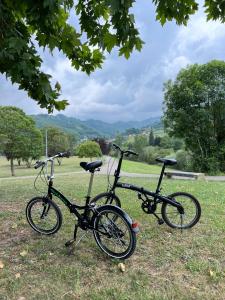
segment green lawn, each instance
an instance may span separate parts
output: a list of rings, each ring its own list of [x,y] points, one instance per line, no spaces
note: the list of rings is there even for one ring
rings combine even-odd
[[[138,162],[127,160],[123,160],[122,167],[122,171],[128,172],[129,173],[133,173],[150,174],[160,174],[162,167],[162,165],[161,164],[157,165],[150,165],[146,163]]]
[[[90,161],[90,159],[86,158],[82,158],[82,159],[75,156],[73,156],[68,159],[63,157],[62,164],[59,166],[56,160],[55,162],[55,173],[62,173],[71,172],[82,171],[82,169],[79,165],[80,161]],[[33,168],[34,161],[31,168],[27,168],[27,167],[23,162],[21,166],[18,166],[17,161],[15,161],[15,174],[17,177],[20,176],[26,176],[35,175],[39,172]],[[6,177],[10,177],[11,176],[10,163],[5,157],[0,157],[0,178]],[[43,156],[43,160],[45,159]]]
[[[195,195],[199,200],[202,206],[202,217],[199,224],[192,229],[182,233],[165,225],[159,226],[151,215],[144,214],[141,209],[135,193],[125,190],[118,190],[124,209],[140,223],[140,232],[138,236],[136,251],[132,257],[125,262],[126,269],[123,274],[118,268],[118,261],[110,259],[101,252],[90,235],[82,240],[72,254],[64,246],[65,241],[72,237],[74,222],[74,218],[61,204],[64,221],[61,230],[54,236],[42,236],[35,233],[26,222],[24,212],[27,201],[37,193],[33,188],[33,179],[14,179],[10,180],[0,179],[0,259],[4,265],[0,270],[0,299],[41,299],[78,299],[103,300],[107,299],[126,300],[131,299],[144,300],[149,299],[162,300],[172,299],[184,300],[209,299],[221,300],[225,299],[225,201],[225,184],[212,182],[164,180],[164,190],[166,194],[177,191],[186,191]],[[67,195],[72,198],[81,199],[85,194],[89,178],[88,174],[75,174],[56,177],[55,185]],[[125,178],[124,181],[154,189],[156,183],[155,179]],[[93,195],[106,190],[106,177],[102,175],[96,175],[94,182],[94,188]],[[44,188],[40,183],[39,188]]]

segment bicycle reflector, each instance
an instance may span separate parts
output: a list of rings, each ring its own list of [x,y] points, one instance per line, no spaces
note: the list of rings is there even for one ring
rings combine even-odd
[[[140,232],[139,231],[139,227],[138,222],[134,221],[136,222],[133,222],[131,226],[133,231],[136,233]]]

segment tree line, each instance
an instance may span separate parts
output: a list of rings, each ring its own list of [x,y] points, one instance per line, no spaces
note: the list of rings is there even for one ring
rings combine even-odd
[[[73,151],[76,141],[75,137],[62,131],[61,129],[53,127],[49,127],[41,129],[36,128],[34,120],[28,116],[19,108],[11,106],[0,106],[0,153],[6,156],[6,159],[10,161],[11,175],[15,176],[15,159],[19,165],[23,162],[25,163],[27,167],[31,167],[31,162],[38,159],[45,154],[45,135],[47,130],[48,144],[48,156],[51,156],[57,153],[69,150]]]
[[[149,163],[155,163],[155,158],[161,156],[175,156],[178,162],[177,168],[184,170],[211,173],[225,172],[225,62],[214,60],[205,64],[198,64],[190,65],[180,71],[174,81],[170,80],[164,84],[163,122],[164,126],[164,134],[160,136],[154,133],[152,128],[149,133],[131,130],[127,131],[129,138],[118,134],[115,139],[115,143],[134,150],[139,153],[138,157],[129,158]]]

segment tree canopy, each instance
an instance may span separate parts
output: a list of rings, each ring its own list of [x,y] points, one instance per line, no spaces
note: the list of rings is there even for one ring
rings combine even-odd
[[[15,175],[14,168],[14,159],[22,159],[29,163],[29,159],[36,159],[40,157],[42,153],[42,136],[40,131],[35,127],[35,123],[32,118],[26,116],[24,112],[20,109],[15,107],[9,106],[4,107],[0,105],[0,142],[3,152],[8,160],[10,160],[12,177]]]
[[[62,52],[70,61],[73,67],[88,74],[103,65],[105,51],[110,52],[116,46],[120,54],[128,58],[134,49],[141,50],[143,42],[135,25],[135,17],[130,11],[136,0],[80,0],[76,1],[70,0],[45,0],[41,1],[29,0],[21,0],[16,2],[12,0],[2,0],[0,4],[0,71],[14,83],[18,84],[19,88],[28,92],[29,97],[37,101],[41,108],[47,108],[50,113],[55,108],[59,110],[64,109],[68,103],[66,100],[58,100],[61,88],[58,82],[53,86],[51,82],[51,75],[45,73],[41,70],[42,60],[38,52],[38,47],[47,48],[52,53],[55,48]],[[156,18],[163,26],[164,22],[175,20],[178,25],[187,24],[190,16],[198,10],[198,3],[194,0],[152,0],[156,8]],[[207,19],[225,21],[225,6],[224,1],[216,0],[204,0]],[[77,20],[79,21],[79,26],[72,26]],[[73,22],[69,21],[74,17]]]
[[[41,130],[43,135],[43,141],[45,148],[46,146],[46,129],[47,131],[47,138],[48,148],[47,146],[48,152],[48,157],[53,156],[59,152],[64,152],[69,150],[71,146],[71,136],[69,135],[59,128],[55,127],[46,127]]]
[[[98,143],[94,141],[86,141],[82,143],[77,147],[76,154],[80,157],[88,157],[90,158],[102,156],[101,148],[100,147]]]
[[[165,126],[170,134],[184,139],[186,149],[190,150],[193,154],[194,168],[199,171],[211,172],[218,170],[225,171],[225,62],[221,61],[212,61],[202,65],[195,64],[181,70],[174,82],[170,81],[166,83],[165,87],[164,116]]]

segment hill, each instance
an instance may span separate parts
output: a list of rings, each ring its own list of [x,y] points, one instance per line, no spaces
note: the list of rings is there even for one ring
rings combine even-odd
[[[71,117],[68,117],[62,114],[59,114],[55,116],[51,115],[43,114],[30,116],[35,120],[37,127],[42,128],[48,126],[53,126],[61,128],[65,131],[74,135],[80,138],[88,138],[100,136],[109,138],[115,136],[116,133],[120,133],[124,132],[127,128],[135,128],[139,129],[145,127],[150,127],[157,128],[162,127],[160,120],[160,117],[156,117],[150,118],[146,120],[140,121],[119,122],[109,123],[98,120],[94,120],[92,119],[84,121]]]

